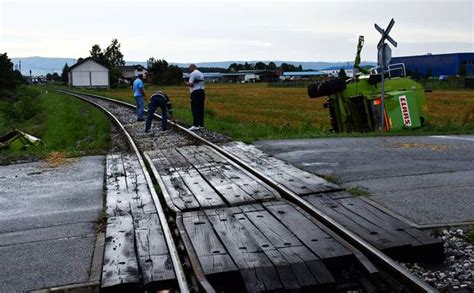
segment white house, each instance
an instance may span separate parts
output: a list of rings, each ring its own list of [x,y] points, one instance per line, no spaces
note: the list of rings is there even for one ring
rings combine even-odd
[[[129,66],[123,66],[119,67],[122,73],[122,77],[128,80],[132,80],[138,77],[139,74],[142,74],[144,79],[146,79],[147,74],[147,70],[142,66],[140,65],[133,65]]]
[[[80,87],[109,87],[110,85],[109,74],[110,70],[105,66],[95,61],[90,57],[88,57],[75,64],[69,68],[68,77],[68,83],[73,86]]]

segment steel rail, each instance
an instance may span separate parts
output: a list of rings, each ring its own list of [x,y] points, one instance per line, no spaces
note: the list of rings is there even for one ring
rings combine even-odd
[[[253,168],[239,158],[211,142],[182,126],[176,123],[171,122],[174,126],[183,131],[195,139],[208,146],[238,165],[278,191],[285,198],[296,204],[329,228],[345,240],[367,255],[370,260],[384,268],[388,272],[397,276],[402,283],[412,292],[436,292],[438,291],[414,275],[391,258],[372,245],[337,222],[336,221],[289,189]],[[79,93],[84,95],[119,103],[135,109],[135,105],[113,99],[92,94]],[[161,115],[155,114],[155,116],[161,119]]]
[[[142,157],[136,145],[128,132],[116,116],[102,106],[81,96],[82,95],[89,96],[86,94],[75,92],[70,92],[62,90],[57,90],[60,92],[75,96],[75,97],[90,103],[101,109],[110,116],[116,125],[120,128],[127,139],[128,143],[137,156],[141,167],[146,179],[148,187],[150,191],[158,214],[165,239],[171,258],[178,285],[181,293],[189,293],[189,288],[177,249],[173,239],[171,231],[167,223],[166,216],[160,202],[157,194],[154,188],[153,182]]]

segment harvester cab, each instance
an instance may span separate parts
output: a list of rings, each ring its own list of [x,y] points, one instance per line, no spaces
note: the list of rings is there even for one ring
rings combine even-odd
[[[332,130],[336,132],[366,132],[380,130],[389,131],[421,127],[424,122],[425,99],[424,88],[418,83],[407,77],[404,64],[391,64],[384,68],[379,67],[366,70],[360,66],[360,54],[364,40],[362,35],[359,39],[354,67],[361,75],[355,74],[353,78],[347,80],[335,79],[321,81],[308,85],[308,94],[310,98],[326,97],[325,108],[329,109]],[[384,88],[382,97],[382,87]]]

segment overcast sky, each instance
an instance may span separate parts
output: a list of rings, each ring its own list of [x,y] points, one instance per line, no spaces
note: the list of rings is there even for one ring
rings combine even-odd
[[[390,35],[399,43],[398,47],[392,49],[393,56],[416,55],[430,53],[474,52],[474,0],[452,1],[401,0],[393,1],[276,1],[253,0],[227,1],[164,1],[150,0],[122,1],[118,0],[44,1],[0,0],[0,52],[7,52],[10,57],[44,56],[49,57],[87,57],[93,43],[105,48],[113,38],[118,38],[126,61],[145,61],[148,57],[163,58],[171,62],[195,62],[237,60],[335,61],[354,60],[358,35],[364,35],[366,40],[361,59],[368,61],[376,60],[376,45],[381,35],[374,29],[374,22],[385,28],[392,17],[396,22]]]

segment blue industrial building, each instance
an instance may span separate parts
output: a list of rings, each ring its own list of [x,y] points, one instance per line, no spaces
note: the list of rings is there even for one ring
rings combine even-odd
[[[407,74],[412,75],[416,72],[421,75],[429,74],[432,76],[453,76],[458,75],[464,71],[466,75],[474,75],[474,53],[453,53],[449,54],[431,54],[415,56],[393,57],[390,62],[391,64],[404,63],[406,68]]]

